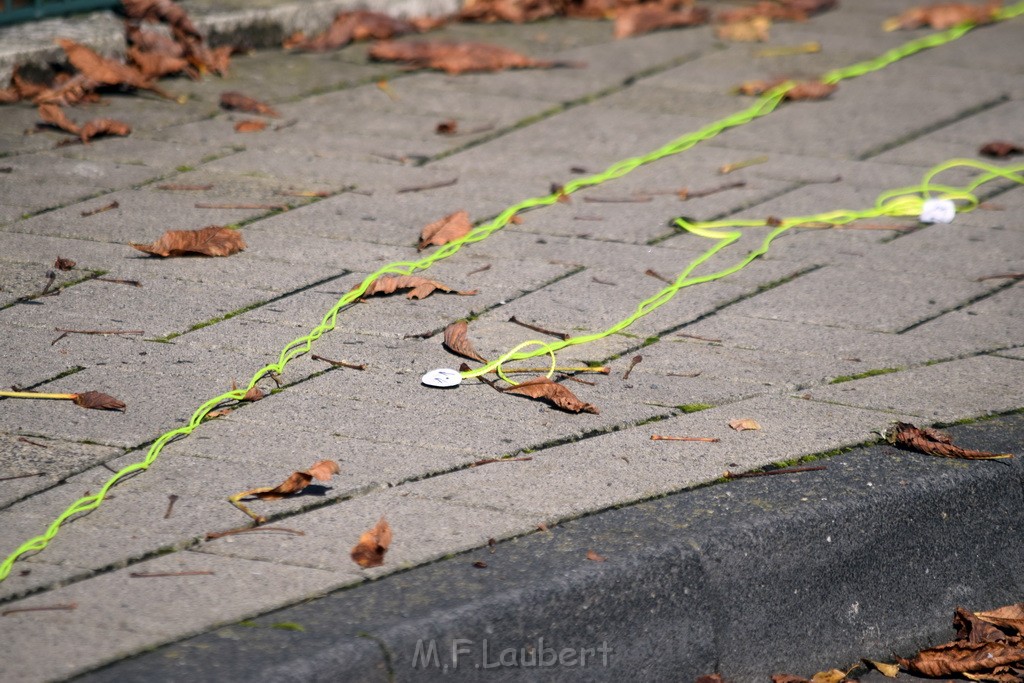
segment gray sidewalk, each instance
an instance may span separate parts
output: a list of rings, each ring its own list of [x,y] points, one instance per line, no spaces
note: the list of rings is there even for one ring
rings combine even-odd
[[[1024,272],[1024,187],[995,182],[979,191],[985,205],[945,226],[890,220],[888,229],[798,230],[780,238],[765,257],[723,280],[690,288],[622,333],[560,352],[558,365],[604,362],[612,372],[565,384],[601,413],[573,415],[469,381],[449,392],[421,386],[422,373],[462,362],[441,347],[444,326],[470,316],[469,338],[487,359],[542,335],[507,322],[510,317],[574,335],[603,331],[664,285],[645,271],[673,277],[709,243],[671,227],[672,218],[779,217],[870,206],[884,190],[918,183],[930,167],[999,138],[1024,144],[1024,21],[1018,17],[843,84],[827,101],[786,104],[773,114],[547,208],[522,213],[521,221],[427,270],[423,275],[477,295],[371,299],[340,312],[337,329],[314,343],[314,354],[368,366],[360,372],[300,356],[268,394],[168,445],[152,467],[117,486],[98,509],[65,525],[47,549],[18,561],[0,588],[0,611],[74,603],[76,609],[0,616],[0,679],[25,681],[65,679],[139,653],[336,591],[369,607],[395,581],[416,618],[436,597],[438,568],[487,558],[487,544],[557,543],[564,523],[661,496],[688,506],[692,495],[728,496],[734,482],[697,489],[723,475],[870,443],[895,419],[923,425],[974,419],[1024,408],[1024,321],[1020,280],[989,275]],[[773,25],[771,46],[821,41],[821,53],[757,58],[761,45],[721,43],[707,26],[615,41],[606,22],[554,21],[530,25],[453,25],[430,36],[495,42],[538,57],[585,63],[584,68],[453,76],[369,62],[365,43],[319,56],[267,50],[236,58],[227,79],[163,81],[185,104],[146,95],[113,95],[72,117],[107,116],[132,123],[132,136],[57,148],[61,133],[23,134],[38,118],[27,104],[0,107],[0,384],[50,392],[100,390],[126,402],[124,414],[83,410],[67,402],[0,400],[0,478],[42,471],[42,476],[7,480],[0,489],[0,557],[42,532],[71,503],[144,455],[154,438],[185,423],[199,404],[249,379],[369,273],[392,261],[414,260],[421,227],[462,208],[478,223],[551,187],[648,151],[750,104],[729,90],[742,81],[784,75],[810,76],[877,55],[927,31],[883,33],[881,21],[910,2],[851,1],[806,23]],[[933,561],[926,553],[963,552],[964,571],[912,586],[943,616],[963,601],[1019,600],[1017,585],[993,587],[1014,565],[972,565],[988,552],[1019,553],[1015,536],[995,534],[959,550],[925,544],[889,566],[893,573]],[[342,471],[318,493],[251,505],[274,524],[304,533],[254,533],[204,540],[249,522],[226,498],[249,487],[270,486],[323,458],[338,460]],[[923,462],[926,456],[901,456],[907,488],[962,493],[965,510],[1010,490],[991,463]],[[152,259],[126,245],[212,224],[241,226],[248,249],[227,258]],[[238,90],[275,104],[286,127],[239,135],[217,103],[224,90]],[[557,612],[492,622],[458,601],[445,607],[487,632],[514,640],[566,632]],[[811,471],[778,487],[806,507],[769,523],[780,547],[801,518],[829,512],[828,491]],[[345,623],[350,657],[323,675],[379,671],[382,644],[417,640],[356,638],[379,623]],[[752,678],[757,652],[704,648],[680,671]],[[362,571],[348,557],[350,548],[383,514],[395,532],[383,567]],[[872,648],[876,656],[910,643],[883,623],[880,633],[852,627],[843,653]],[[60,295],[38,297],[56,256],[76,260],[75,269],[57,273]],[[143,335],[57,337],[56,328],[143,330]],[[910,514],[892,485],[893,506],[867,497],[863,514]],[[756,231],[708,265],[729,266],[761,240]],[[302,648],[304,633],[266,630],[269,648]],[[830,458],[827,472],[839,492],[859,480]],[[683,202],[673,191],[708,189],[735,180],[745,185]],[[793,644],[786,658],[762,661],[797,669],[812,652]],[[203,204],[288,204],[288,210],[199,208]],[[717,437],[718,443],[651,441],[651,434]],[[677,572],[713,572],[696,553],[681,560]],[[604,590],[653,579],[629,568]],[[720,166],[762,156],[768,160],[723,177]],[[568,565],[554,562],[537,568],[559,586]],[[762,430],[736,432],[727,423],[740,417],[758,420]],[[133,572],[214,572],[195,576],[133,578]],[[624,599],[615,613],[637,617],[641,603]],[[449,118],[464,132],[443,137],[434,128]],[[151,660],[143,678],[174,680]],[[470,467],[474,462],[511,455],[523,460]],[[392,662],[390,674],[400,680],[417,674]],[[798,582],[800,562],[793,562],[782,583]],[[577,557],[583,574],[595,570],[582,548]],[[1001,503],[1007,516],[1022,512],[1016,499]],[[746,582],[737,569],[718,590]],[[168,184],[210,187],[185,192],[160,189]],[[564,549],[582,543],[567,526]],[[667,644],[637,636],[654,653]],[[763,480],[766,498],[781,476]],[[623,380],[632,356],[644,357]]]

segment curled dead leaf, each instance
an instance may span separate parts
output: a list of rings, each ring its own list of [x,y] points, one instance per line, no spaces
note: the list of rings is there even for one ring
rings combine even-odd
[[[235,131],[241,133],[247,133],[263,131],[267,126],[267,122],[265,121],[254,119],[246,119],[235,122],[234,129]]]
[[[38,113],[43,122],[57,128],[73,134],[78,135],[80,131],[79,126],[68,118],[62,107],[52,103],[43,103],[38,106]]]
[[[440,135],[455,135],[458,131],[458,122],[454,119],[448,119],[438,123],[435,128],[435,132]]]
[[[922,650],[910,659],[896,657],[897,663],[911,674],[932,677],[937,677],[968,673],[988,672],[997,667],[1024,661],[1024,645],[1018,642],[987,642],[971,643],[965,640],[958,640],[932,648]]]
[[[562,65],[553,61],[536,60],[506,48],[482,43],[412,42],[400,43],[389,41],[383,41],[374,45],[369,52],[370,58],[377,61],[391,61],[404,63],[415,68],[426,68],[439,70],[451,74],[459,74],[469,72],[488,72],[509,69],[542,68],[551,68]]]
[[[973,5],[968,3],[944,2],[912,8],[897,16],[887,19],[883,24],[884,31],[911,30],[926,26],[938,30],[944,30],[965,22],[971,22],[975,24],[985,24],[993,21],[1002,4],[1001,0],[992,0],[981,5]]]
[[[792,101],[805,100],[820,100],[828,97],[838,89],[838,84],[829,84],[818,81],[804,81],[798,83],[786,92],[785,98]]]
[[[847,672],[836,669],[832,669],[826,671],[818,672],[811,677],[811,683],[839,683],[847,678]]]
[[[352,42],[370,39],[382,40],[418,31],[417,27],[411,22],[395,18],[382,13],[363,10],[338,13],[332,23],[323,33],[309,39],[301,34],[295,34],[285,41],[284,47],[291,50],[310,52],[321,52],[339,49]]]
[[[84,408],[100,410],[125,411],[126,407],[125,403],[113,397],[103,393],[95,391],[89,391],[81,393],[75,394],[72,400],[77,405]]]
[[[228,110],[240,111],[259,114],[271,117],[279,118],[281,116],[272,106],[236,91],[226,91],[221,94],[220,101],[221,108]]]
[[[127,49],[126,55],[132,64],[136,66],[142,74],[148,78],[153,79],[188,71],[190,67],[188,60],[183,57],[154,52],[145,51],[136,46],[132,46]]]
[[[709,11],[703,8],[692,6],[674,10],[667,6],[658,4],[646,4],[625,8],[617,13],[614,24],[614,37],[618,39],[644,34],[658,30],[694,26],[706,24],[710,17]]]
[[[429,224],[422,229],[418,246],[418,250],[422,250],[429,246],[440,246],[464,236],[472,230],[472,224],[468,212],[461,210]]]
[[[53,265],[57,270],[66,271],[73,269],[76,265],[75,261],[58,256],[55,261]]]
[[[199,32],[183,8],[171,0],[121,0],[126,15],[130,18],[145,21],[166,23],[181,32],[199,38]]]
[[[770,32],[771,20],[763,16],[754,16],[748,20],[720,25],[715,28],[715,34],[719,39],[735,42],[764,42],[770,40]]]
[[[113,119],[100,118],[87,121],[81,128],[79,132],[79,136],[83,143],[88,143],[92,138],[106,136],[125,136],[130,135],[132,129],[130,125],[124,122]]]
[[[284,481],[276,487],[263,487],[252,489],[235,494],[229,497],[230,502],[255,520],[258,524],[266,521],[265,517],[257,515],[241,502],[243,498],[250,496],[267,501],[279,500],[300,492],[308,486],[314,478],[320,481],[328,481],[332,475],[340,473],[340,468],[336,462],[331,460],[318,461],[306,471],[295,471]]]
[[[392,540],[392,529],[383,516],[373,528],[363,533],[360,537],[357,545],[352,548],[350,555],[353,561],[363,568],[370,568],[383,565],[383,558],[389,547]]]
[[[956,640],[966,640],[972,643],[1007,640],[1007,635],[994,625],[983,620],[962,607],[957,607],[954,612],[953,621],[953,626],[957,629]]]
[[[424,298],[436,291],[466,296],[476,295],[477,290],[457,291],[439,282],[416,276],[397,276],[385,275],[378,278],[371,283],[363,294],[364,298],[380,294],[388,295],[400,290],[411,290],[406,294],[406,298],[414,300]]]
[[[992,141],[981,146],[979,150],[979,155],[995,158],[1004,158],[1015,155],[1024,154],[1024,147],[1005,141]]]
[[[736,419],[729,422],[728,426],[736,431],[757,430],[761,430],[761,425],[756,420],[749,418],[745,418],[741,419]]]
[[[1018,634],[1024,634],[1024,603],[1018,603],[998,608],[994,610],[974,613],[974,616],[981,620],[1005,630],[1009,630]]]
[[[586,554],[586,559],[595,562],[605,562],[607,559],[592,549],[589,549]]]
[[[444,332],[444,339],[443,344],[451,352],[464,357],[481,362],[487,361],[477,352],[468,338],[468,323],[464,320],[460,320],[447,326]]]
[[[227,256],[244,250],[246,246],[241,232],[220,226],[210,226],[197,230],[168,230],[155,243],[147,244],[129,243],[132,247],[149,254],[162,257],[175,257],[190,254],[213,256]]]
[[[535,399],[542,399],[563,410],[574,413],[586,412],[596,414],[600,413],[596,406],[579,400],[569,389],[545,376],[539,376],[502,390],[503,393],[507,393],[524,396]]]
[[[111,86],[125,86],[153,91],[165,97],[170,97],[167,93],[154,84],[152,80],[137,69],[131,66],[112,59],[105,58],[86,46],[65,38],[58,38],[56,41],[65,52],[70,63],[85,77],[91,81],[99,84]]]
[[[1000,454],[962,448],[953,444],[950,436],[937,430],[928,428],[919,428],[909,423],[897,422],[885,435],[886,440],[897,447],[930,455],[951,458],[974,459],[997,459],[1014,457],[1011,454]]]
[[[863,659],[862,662],[869,667],[879,671],[884,676],[890,678],[897,678],[900,671],[900,668],[898,664],[880,662],[875,660]]]

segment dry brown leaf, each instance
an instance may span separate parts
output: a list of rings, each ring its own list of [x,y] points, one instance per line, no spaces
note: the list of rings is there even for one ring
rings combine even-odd
[[[678,10],[674,10],[667,6],[658,4],[648,4],[626,8],[617,14],[614,24],[614,35],[616,39],[645,34],[657,30],[694,26],[706,24],[709,20],[710,15],[707,9],[696,7],[686,7]]]
[[[226,91],[221,94],[220,101],[221,108],[229,110],[241,111],[279,118],[280,114],[270,106],[262,102],[238,92],[232,91]]]
[[[32,100],[44,92],[51,88],[53,84],[41,83],[28,80],[21,75],[19,67],[17,65],[13,68],[10,82],[11,86],[7,91],[13,99],[5,99],[2,101],[11,102],[22,100]]]
[[[306,488],[314,478],[319,481],[329,481],[331,476],[340,472],[340,466],[333,460],[323,460],[316,463],[305,471],[295,471],[283,482],[276,487],[269,489],[257,489],[247,493],[263,500],[279,500],[299,492]]]
[[[460,210],[425,226],[421,232],[418,250],[422,250],[429,246],[440,246],[464,236],[472,230],[472,224],[468,212]]]
[[[65,38],[58,38],[56,41],[65,52],[70,63],[88,79],[93,82],[104,85],[113,86],[126,86],[154,91],[161,95],[168,96],[165,92],[154,84],[152,80],[133,67],[111,59],[105,58],[86,46]]]
[[[983,145],[979,150],[980,155],[996,158],[1003,158],[1019,154],[1024,154],[1024,147],[1005,141],[993,141]]]
[[[868,659],[863,659],[862,662],[868,666],[880,672],[884,676],[890,678],[897,678],[900,671],[900,668],[898,664],[890,663],[886,663]]]
[[[737,431],[756,430],[761,430],[761,426],[757,421],[750,418],[744,418],[742,419],[737,419],[733,420],[728,423],[729,427]]]
[[[126,41],[131,48],[141,52],[181,58],[185,58],[185,48],[171,37],[160,32],[143,30],[137,22],[128,21],[126,25]]]
[[[87,121],[81,128],[79,132],[79,136],[83,143],[88,143],[92,138],[104,136],[128,136],[131,132],[131,126],[124,122],[112,119],[101,118]]]
[[[464,357],[481,362],[487,361],[477,352],[468,338],[468,324],[465,320],[461,320],[448,325],[444,331],[444,339],[443,344],[451,352]]]
[[[828,97],[838,89],[838,85],[834,84],[828,84],[818,81],[804,81],[797,84],[786,92],[785,98],[792,101],[805,100],[820,100]]]
[[[75,261],[58,256],[55,261],[53,265],[57,270],[66,271],[73,269],[76,265]]]
[[[130,18],[145,21],[166,23],[179,31],[196,38],[200,38],[200,33],[183,9],[176,3],[171,0],[121,0],[126,15]]]
[[[943,457],[969,459],[996,459],[1013,457],[1012,454],[1000,454],[961,448],[953,444],[951,437],[937,430],[926,428],[919,428],[909,423],[897,422],[886,434],[887,441],[897,447],[921,453]]]
[[[592,549],[589,549],[586,554],[586,559],[590,561],[597,562],[605,562],[607,559]]]
[[[241,232],[220,226],[210,226],[197,230],[168,230],[155,243],[147,244],[130,243],[131,246],[143,252],[162,257],[175,257],[190,254],[197,254],[211,256],[227,256],[244,250],[246,246]]]
[[[227,408],[222,409],[214,410],[207,414],[204,418],[206,420],[210,420],[225,416],[233,412],[233,409]]]
[[[994,610],[974,613],[977,618],[1005,630],[1008,629],[1019,634],[1024,634],[1024,603],[1018,603],[998,608]]]
[[[542,399],[561,409],[574,413],[586,412],[596,414],[600,413],[596,406],[579,400],[569,389],[545,376],[539,376],[513,386],[501,390],[505,393],[520,395],[536,399]]]
[[[529,22],[564,14],[564,8],[561,3],[556,3],[549,0],[466,0],[457,17],[460,21],[473,22],[498,22],[521,23]]]
[[[260,132],[267,128],[267,122],[262,120],[252,119],[246,119],[235,122],[234,129],[236,132],[243,133]]]
[[[78,135],[80,131],[79,126],[68,118],[62,107],[55,104],[49,103],[45,103],[38,106],[38,113],[43,122],[70,133]]]
[[[981,5],[953,2],[938,3],[912,8],[897,16],[887,19],[883,24],[883,29],[887,31],[916,29],[925,26],[938,30],[944,30],[965,22],[972,22],[976,24],[984,24],[992,22],[1001,5],[1001,0],[992,0]]]
[[[459,74],[467,72],[487,72],[508,69],[541,68],[552,68],[561,64],[552,61],[536,60],[503,47],[481,43],[412,42],[398,43],[390,41],[383,41],[374,45],[369,52],[370,58],[377,61],[392,61],[405,63],[415,68],[429,68],[443,71],[449,74]]]
[[[190,64],[184,57],[146,51],[134,46],[130,46],[126,54],[128,58],[139,70],[145,77],[153,79],[188,71],[190,71]]]
[[[435,132],[439,135],[455,135],[458,131],[458,122],[454,119],[448,119],[438,123],[435,128]]]
[[[837,669],[833,669],[831,670],[819,672],[814,674],[811,679],[811,683],[839,683],[846,679],[847,673]]]
[[[764,42],[770,40],[770,32],[771,20],[762,16],[756,16],[746,21],[719,25],[715,29],[715,34],[719,39],[736,42]]]
[[[959,640],[921,651],[911,659],[896,658],[899,665],[912,674],[933,677],[947,676],[955,674],[988,672],[999,666],[1024,662],[1024,645],[1019,642],[989,642],[973,643],[963,640]]]
[[[323,460],[317,462],[306,471],[313,476],[313,478],[319,481],[328,481],[334,475],[340,473],[340,468],[337,462],[330,460]]]
[[[38,93],[32,100],[37,104],[54,104],[60,106],[71,105],[91,101],[98,101],[98,95],[93,91],[101,85],[82,74],[77,74],[72,77],[55,83],[52,87]]]
[[[762,17],[770,20],[787,21],[805,21],[808,17],[808,12],[801,8],[790,6],[786,3],[764,0],[751,6],[720,11],[715,17],[715,22],[722,24],[731,24],[747,22],[755,18]]]
[[[457,291],[439,282],[416,276],[395,276],[385,275],[378,278],[371,283],[362,296],[367,297],[379,294],[388,295],[400,290],[410,289],[406,297],[413,300],[426,298],[436,290],[446,293],[454,293],[458,295],[471,296],[476,294],[478,290]]]
[[[106,394],[94,391],[88,391],[74,395],[73,402],[77,405],[85,408],[101,410],[125,411],[126,407],[125,403],[113,397]]]
[[[810,683],[807,679],[797,676],[789,674],[774,674],[771,679],[773,683]]]
[[[417,27],[411,22],[391,17],[381,13],[363,10],[338,13],[333,22],[323,34],[307,39],[301,34],[294,35],[286,41],[284,47],[292,50],[310,52],[320,52],[339,49],[352,42],[370,39],[382,40],[418,31]]]
[[[392,530],[383,516],[373,528],[362,534],[357,545],[353,547],[350,554],[353,561],[363,568],[370,568],[383,565],[383,558],[389,547],[392,540]]]
[[[956,607],[953,618],[953,625],[957,629],[956,640],[965,640],[972,643],[1007,640],[1007,635],[993,625],[984,621],[962,607]]]

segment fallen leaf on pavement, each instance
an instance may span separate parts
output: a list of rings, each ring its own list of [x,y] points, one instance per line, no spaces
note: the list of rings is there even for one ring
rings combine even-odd
[[[980,155],[996,158],[1003,158],[1019,154],[1024,154],[1024,147],[1005,141],[992,141],[982,146],[979,150]]]
[[[847,673],[837,669],[832,669],[830,670],[816,673],[811,679],[811,683],[838,683],[846,679]]]
[[[439,282],[416,276],[395,276],[385,275],[378,278],[371,283],[362,296],[367,297],[379,294],[388,295],[400,290],[410,289],[406,297],[413,300],[426,298],[436,290],[446,293],[454,293],[458,295],[471,296],[476,294],[478,290],[457,291]]]
[[[189,70],[190,66],[188,60],[183,57],[145,51],[135,46],[130,46],[127,50],[126,55],[129,61],[134,64],[145,77],[152,79],[181,73]]]
[[[1018,603],[998,608],[994,610],[974,613],[975,617],[1003,629],[1008,629],[1020,634],[1024,634],[1024,603]]]
[[[83,143],[88,143],[92,138],[104,136],[126,136],[130,134],[132,129],[130,125],[124,122],[112,119],[101,118],[90,120],[83,124],[79,132],[79,136]]]
[[[931,455],[951,458],[974,459],[997,459],[1014,457],[1011,454],[1001,454],[961,448],[953,444],[950,436],[937,430],[928,428],[919,428],[909,423],[897,422],[891,429],[887,431],[885,437],[888,442],[900,448]]]
[[[771,20],[762,16],[756,16],[748,20],[740,22],[724,24],[715,27],[715,33],[718,38],[729,41],[738,42],[764,42],[770,40],[770,32]]]
[[[766,18],[770,20],[791,21],[805,21],[808,17],[808,12],[799,7],[789,6],[788,3],[764,0],[751,6],[725,10],[715,15],[715,22],[722,24],[731,24],[747,22],[756,18]]]
[[[459,74],[467,72],[488,72],[509,69],[542,68],[552,68],[561,64],[552,61],[536,60],[506,48],[482,43],[411,42],[399,43],[388,41],[383,41],[374,45],[369,52],[370,58],[377,61],[392,61],[405,63],[415,68],[429,68],[443,71],[449,74]]]
[[[981,619],[976,615],[961,607],[955,607],[953,619],[953,625],[957,629],[956,640],[965,640],[972,643],[1002,641],[1007,640],[1007,635],[994,625]]]
[[[825,99],[839,88],[837,84],[827,84],[820,81],[802,81],[797,83],[785,93],[785,98],[792,101]],[[752,80],[741,83],[735,90],[739,93],[745,95],[758,96],[784,83],[790,79],[779,78],[770,80]]]
[[[241,232],[220,226],[210,226],[197,230],[168,230],[155,243],[147,244],[130,243],[131,246],[143,252],[162,257],[175,257],[190,254],[197,254],[211,256],[227,256],[244,250],[246,246]]]
[[[38,114],[44,123],[73,134],[78,135],[80,130],[79,126],[68,118],[62,107],[51,103],[46,103],[38,105]]]
[[[586,552],[586,559],[595,562],[605,562],[606,558],[601,555],[592,549],[591,549]]]
[[[495,22],[526,23],[564,14],[566,8],[549,0],[465,0],[462,8],[457,16],[460,21],[471,22]]]
[[[440,246],[464,236],[472,230],[472,224],[468,212],[460,210],[425,226],[421,232],[418,250],[422,250],[429,246]]]
[[[645,34],[653,31],[667,29],[701,25],[707,23],[710,15],[707,9],[696,7],[687,7],[677,10],[673,10],[666,6],[657,4],[648,4],[629,7],[618,12],[614,24],[614,35],[616,39]]]
[[[938,677],[966,673],[989,672],[999,666],[1024,662],[1024,646],[1019,642],[987,642],[973,643],[963,640],[959,640],[921,651],[911,659],[895,657],[900,666],[912,674],[933,677]]]
[[[728,423],[729,427],[737,431],[756,430],[761,430],[761,425],[755,420],[748,418],[744,418],[742,419],[737,419],[733,420]]]
[[[996,13],[1002,4],[1000,0],[992,0],[982,5],[952,2],[940,3],[912,8],[897,16],[887,19],[883,24],[883,30],[888,31],[916,29],[925,26],[938,30],[944,30],[968,21],[977,24],[985,24],[993,21]]]
[[[363,10],[338,13],[329,28],[319,35],[308,39],[301,33],[295,34],[285,41],[284,48],[292,50],[310,52],[321,52],[339,49],[352,42],[370,39],[382,40],[410,33],[417,32],[417,27],[409,21],[394,18],[385,14]]]
[[[263,131],[268,126],[266,121],[254,119],[247,119],[245,120],[241,120],[235,123],[234,128],[235,131],[241,133],[246,133]]]
[[[226,91],[221,94],[220,101],[221,108],[229,110],[241,111],[279,118],[280,114],[270,106],[262,102],[236,91]]]
[[[454,119],[448,119],[438,123],[435,128],[435,132],[440,135],[455,135],[458,131],[458,122]]]
[[[100,410],[125,411],[126,407],[125,403],[113,397],[103,393],[94,391],[89,391],[77,394],[72,400],[77,405],[84,408]]]
[[[59,38],[55,40],[66,53],[69,61],[83,76],[91,81],[102,85],[115,86],[126,86],[153,91],[163,96],[171,98],[166,92],[154,84],[152,80],[133,67],[112,59],[105,58],[86,46],[65,38]]]
[[[881,662],[867,659],[863,659],[862,662],[868,666],[878,671],[883,675],[889,678],[897,678],[900,671],[900,668],[898,664]]]
[[[363,568],[370,568],[383,565],[383,558],[389,547],[392,540],[392,530],[383,516],[373,528],[362,534],[357,545],[353,547],[350,554],[353,561]]]
[[[77,263],[75,261],[58,256],[55,261],[53,265],[57,270],[66,271],[73,269]]]
[[[122,5],[127,16],[134,19],[159,23],[166,23],[184,34],[199,38],[200,33],[188,16],[184,9],[171,0],[122,0]]]
[[[329,481],[332,476],[340,472],[340,468],[336,461],[322,459],[305,471],[295,471],[284,481],[276,487],[260,487],[235,494],[229,497],[229,501],[260,524],[266,521],[265,517],[257,515],[241,502],[243,498],[251,496],[268,501],[279,500],[302,491],[315,479],[319,481]]]
[[[574,413],[586,412],[596,414],[600,413],[596,406],[579,400],[569,389],[545,376],[539,376],[534,378],[501,390],[504,393],[514,394],[536,399],[542,399],[561,409]]]
[[[447,326],[444,332],[444,339],[443,344],[451,352],[464,357],[481,362],[487,361],[477,352],[468,338],[468,323],[464,320],[460,320]]]

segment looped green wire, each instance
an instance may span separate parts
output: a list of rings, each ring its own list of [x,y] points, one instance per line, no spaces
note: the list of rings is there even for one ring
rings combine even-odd
[[[327,332],[335,329],[339,312],[362,296],[375,279],[384,275],[410,275],[458,252],[463,247],[483,240],[504,227],[520,212],[556,203],[562,195],[624,176],[638,167],[684,151],[731,128],[742,125],[775,111],[795,83],[787,82],[773,88],[762,95],[748,108],[679,138],[646,155],[616,162],[601,173],[568,182],[560,192],[525,200],[506,209],[489,222],[479,226],[463,237],[443,245],[425,259],[389,264],[369,275],[355,288],[340,298],[308,334],[289,343],[282,350],[277,361],[256,371],[245,388],[226,392],[210,399],[197,408],[186,425],[164,433],[152,443],[143,460],[129,465],[115,473],[95,494],[82,497],[73,503],[48,526],[44,533],[24,542],[0,563],[0,582],[7,578],[16,560],[24,554],[43,550],[57,533],[63,523],[74,516],[97,508],[112,487],[132,473],[148,469],[169,442],[190,435],[211,411],[224,402],[240,400],[261,378],[270,373],[281,374],[291,360],[310,351],[313,343]],[[827,73],[821,80],[831,84],[878,70],[911,54],[956,40],[976,26],[968,22],[956,27],[911,41],[876,58]],[[760,251],[754,252],[742,264],[716,275],[687,279],[693,269],[739,238],[739,232],[722,235],[721,241],[689,265],[672,286],[641,303],[634,314],[614,326],[616,332],[665,303],[679,288],[716,279],[741,268],[766,250],[772,239],[786,230],[780,225],[768,236]],[[600,339],[607,334],[597,333],[550,344],[542,342],[542,349],[531,353],[515,352],[502,362],[527,358],[546,353],[553,354],[564,347]],[[995,12],[994,21],[1001,21],[1024,14],[1024,1]],[[688,227],[680,218],[680,226],[689,231],[695,226]],[[964,190],[968,195],[977,185]],[[922,187],[930,185],[926,179]]]

